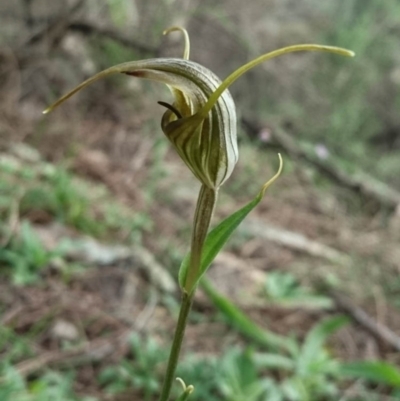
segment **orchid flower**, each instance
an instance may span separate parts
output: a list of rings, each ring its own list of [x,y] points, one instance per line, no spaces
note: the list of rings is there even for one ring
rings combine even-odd
[[[264,61],[287,53],[299,51],[323,51],[335,53],[346,56],[353,56],[353,52],[338,47],[315,45],[298,45],[286,47],[263,55],[244,65],[231,74],[222,82],[217,76],[204,66],[189,60],[190,48],[189,37],[185,29],[178,27],[171,27],[163,33],[165,34],[178,30],[184,34],[185,42],[185,48],[183,58],[160,58],[128,62],[111,67],[91,77],[65,95],[44,111],[44,114],[49,112],[80,90],[100,79],[112,74],[121,73],[166,84],[171,90],[174,100],[172,104],[165,102],[158,102],[167,108],[161,120],[161,126],[164,133],[171,142],[182,159],[201,183],[210,189],[218,189],[230,176],[238,159],[238,153],[236,131],[236,115],[235,104],[227,88],[237,79],[246,72]]]
[[[183,260],[179,273],[179,282],[182,292],[182,299],[180,311],[159,401],[168,401],[181,347],[187,320],[196,288],[209,266],[228,239],[241,222],[257,205],[262,199],[266,190],[277,178],[282,170],[282,160],[279,154],[280,166],[276,175],[263,185],[258,195],[249,203],[218,224],[214,229],[209,232],[210,222],[215,206],[219,187],[230,177],[238,158],[238,152],[236,132],[236,115],[235,104],[227,88],[243,74],[265,61],[287,53],[301,51],[324,51],[346,56],[354,56],[353,52],[342,48],[309,44],[289,46],[260,56],[239,68],[222,81],[206,67],[189,60],[190,50],[189,36],[184,28],[173,27],[163,32],[180,31],[185,37],[185,46],[183,58],[159,58],[128,62],[108,68],[83,82],[43,112],[48,113],[77,92],[92,83],[111,74],[120,73],[163,83],[171,90],[174,99],[172,104],[164,101],[159,102],[166,110],[161,121],[161,128],[176,150],[179,155],[202,185],[199,193],[193,226],[190,251]],[[180,379],[184,391],[178,400],[186,400],[193,390],[193,386],[188,386]]]

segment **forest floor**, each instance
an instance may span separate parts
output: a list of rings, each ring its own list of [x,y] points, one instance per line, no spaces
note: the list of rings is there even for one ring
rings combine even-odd
[[[26,341],[29,352],[18,354],[14,365],[23,377],[35,377],[46,369],[75,368],[74,388],[77,393],[109,400],[133,400],[131,391],[106,397],[97,376],[105,367],[119,362],[131,352],[127,340],[132,332],[156,339],[159,344],[169,345],[177,315],[179,298],[176,280],[179,264],[187,249],[198,184],[161,136],[142,134],[142,120],[134,121],[127,127],[105,117],[104,121],[88,120],[81,122],[72,139],[67,120],[47,123],[46,130],[40,137],[31,134],[11,136],[3,143],[1,156],[2,214],[4,218],[1,242],[14,256],[2,265],[0,283],[1,325]],[[302,338],[323,318],[338,313],[338,308],[329,293],[318,290],[320,282],[332,282],[378,324],[400,333],[399,292],[400,253],[398,238],[400,216],[377,209],[373,210],[354,194],[331,185],[319,177],[317,172],[284,156],[285,166],[283,174],[215,262],[209,273],[212,283],[259,325],[280,335]],[[276,151],[266,150],[243,138],[240,144],[240,161],[231,179],[222,189],[214,223],[230,214],[255,196],[263,183],[273,175],[277,164]],[[195,302],[184,345],[184,354],[217,355],[236,344],[246,344],[246,340],[220,317],[210,300],[200,290]],[[393,348],[355,323],[351,323],[340,330],[329,340],[332,355],[343,360],[383,359],[399,365],[400,356]],[[14,349],[15,337],[3,345],[2,354],[6,355]]]

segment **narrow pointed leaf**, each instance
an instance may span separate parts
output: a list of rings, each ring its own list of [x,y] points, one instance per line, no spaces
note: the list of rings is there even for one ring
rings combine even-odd
[[[279,154],[280,166],[276,175],[264,185],[258,195],[251,201],[243,207],[225,219],[212,230],[210,232],[207,236],[203,249],[201,267],[199,276],[197,279],[197,283],[207,270],[217,255],[235,230],[246,217],[262,200],[266,190],[279,176],[282,170],[282,160]],[[182,262],[179,273],[179,283],[183,289],[189,267],[190,261],[190,253],[185,256]]]
[[[368,380],[375,383],[380,383],[398,388],[400,388],[400,370],[395,366],[389,363],[382,361],[363,361],[361,362],[355,362],[347,363],[342,365],[340,370],[341,374],[355,378],[360,378]]]
[[[350,57],[354,57],[355,53],[347,49],[337,47],[312,44],[305,44],[301,45],[294,45],[285,47],[260,56],[244,65],[239,68],[226,78],[208,100],[202,111],[203,113],[207,113],[226,89],[242,75],[251,69],[268,60],[285,54],[302,51],[320,51],[339,54],[340,55]]]
[[[217,291],[211,283],[210,281],[203,277],[200,283],[201,287],[215,306],[225,317],[228,323],[249,339],[254,341],[258,344],[269,349],[277,349],[290,351],[291,347],[291,340],[280,336],[259,326],[245,315],[237,306],[226,297]]]
[[[304,372],[308,371],[310,365],[314,359],[322,350],[328,338],[343,326],[349,323],[349,319],[345,316],[341,315],[326,319],[314,326],[310,332],[307,335],[304,342],[299,359],[299,363],[298,367],[299,371]]]
[[[254,209],[263,197],[258,196],[242,208],[225,219],[208,234],[204,246],[201,267],[201,276],[205,273],[207,269],[235,230],[249,213]],[[185,257],[181,265],[179,273],[179,282],[182,288],[186,280],[186,277],[190,262],[190,252]]]

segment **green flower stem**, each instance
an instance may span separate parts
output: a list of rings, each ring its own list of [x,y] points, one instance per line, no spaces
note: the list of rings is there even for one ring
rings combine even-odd
[[[200,271],[201,255],[203,246],[209,227],[217,198],[217,190],[209,188],[203,185],[200,190],[194,218],[194,224],[192,236],[190,266],[183,290],[181,305],[178,319],[172,344],[165,377],[160,396],[159,401],[168,401],[175,374],[186,326],[189,313],[190,312]]]
[[[200,271],[202,249],[207,235],[215,205],[217,200],[218,190],[202,185],[199,195],[194,219],[194,225],[192,234],[190,264],[184,286],[184,289],[190,294],[195,288],[199,279]]]
[[[184,335],[188,316],[191,309],[194,293],[190,295],[184,292],[182,296],[181,306],[177,324],[174,336],[170,353],[165,377],[160,396],[159,401],[168,401],[169,399],[171,389],[175,376],[175,372],[177,365]]]

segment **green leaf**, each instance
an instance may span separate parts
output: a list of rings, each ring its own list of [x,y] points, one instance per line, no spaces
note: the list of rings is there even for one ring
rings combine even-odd
[[[116,27],[121,28],[127,25],[129,20],[129,17],[133,15],[138,11],[135,8],[135,2],[127,2],[123,0],[108,0],[108,5],[111,18]]]
[[[236,328],[237,330],[248,338],[269,349],[281,349],[288,350],[292,348],[291,340],[280,336],[272,332],[262,328],[250,319],[235,305],[231,301],[216,290],[209,280],[203,278],[200,282],[201,287],[220,312],[222,312],[229,324]]]
[[[289,372],[294,370],[294,362],[292,358],[283,355],[272,353],[256,353],[253,358],[255,365],[260,369],[272,369],[282,371],[287,371]]]
[[[323,350],[324,345],[329,336],[348,323],[349,319],[344,316],[338,316],[324,320],[320,323],[319,323],[312,328],[306,337],[298,360],[298,370],[303,373],[307,372],[312,363],[320,354]]]
[[[200,279],[230,237],[234,231],[255,206],[261,201],[262,197],[258,196],[251,202],[230,216],[225,219],[209,233],[205,241],[203,250],[200,274],[198,280]],[[183,260],[179,272],[179,282],[181,286],[183,289],[190,263],[190,253],[188,253]]]
[[[280,164],[278,172],[263,186],[261,190],[255,198],[243,207],[225,219],[212,230],[208,234],[203,247],[200,273],[197,279],[197,283],[209,267],[217,255],[235,230],[250,212],[260,203],[264,196],[266,190],[279,176],[282,170],[282,157],[279,155]],[[187,275],[190,264],[190,253],[188,253],[183,260],[179,272],[179,284],[184,290]]]
[[[341,366],[340,373],[346,376],[365,379],[376,383],[380,383],[391,386],[395,387],[400,388],[400,370],[393,365],[383,361],[365,361],[363,362],[354,362],[343,364]]]

